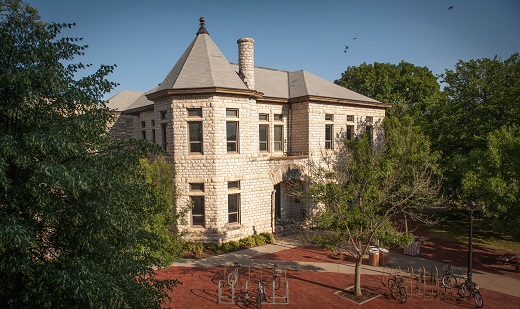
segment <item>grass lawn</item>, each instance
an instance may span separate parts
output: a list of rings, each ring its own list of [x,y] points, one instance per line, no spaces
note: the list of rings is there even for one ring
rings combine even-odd
[[[459,212],[451,213],[439,214],[443,219],[439,224],[432,226],[426,226],[424,227],[431,237],[464,243],[468,243],[469,224],[469,220],[467,212]],[[509,251],[520,252],[520,242],[516,241],[509,235],[491,230],[486,220],[475,215],[473,225],[473,244],[490,250]]]

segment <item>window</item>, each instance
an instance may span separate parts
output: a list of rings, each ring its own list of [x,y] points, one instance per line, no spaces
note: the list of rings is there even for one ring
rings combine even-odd
[[[141,136],[143,140],[146,140],[146,131],[144,130],[141,131]]]
[[[192,153],[202,153],[203,151],[202,136],[203,136],[202,131],[202,122],[190,122],[188,123],[189,137],[189,152]]]
[[[366,128],[366,132],[367,132],[370,144],[371,145],[373,145],[373,127],[371,126],[367,126]]]
[[[193,208],[191,210],[191,225],[197,227],[204,227],[205,225],[205,216],[204,212],[205,208],[204,201],[204,196],[190,196],[190,200],[192,204]]]
[[[238,146],[237,148],[238,142],[237,138],[238,134],[238,122],[228,122],[226,123],[227,141],[227,151],[230,152],[238,152]]]
[[[262,121],[269,121],[269,114],[261,113],[259,115],[259,120]]]
[[[205,200],[203,195],[193,195],[189,197],[191,203],[193,207],[191,210],[191,225],[197,227],[205,227],[205,206],[204,204]],[[194,194],[200,193],[199,194],[204,192],[204,183],[189,183],[189,189],[190,193],[196,193]]]
[[[240,223],[240,193],[235,193],[237,194],[229,194],[228,197],[228,223]]]
[[[155,120],[151,120],[151,126],[154,127],[155,127]]]
[[[267,152],[268,150],[268,125],[261,124],[260,126],[259,124],[259,150],[262,152]]]
[[[347,122],[354,122],[354,115],[347,115]]]
[[[232,182],[228,182],[228,189],[240,189],[240,182],[238,181],[230,181]]]
[[[325,120],[328,121],[333,121],[333,115],[331,114],[325,114]]]
[[[154,128],[152,131],[152,143],[156,143],[156,131]]]
[[[202,117],[202,109],[200,108],[196,108],[198,109],[188,109],[188,117],[198,117],[198,118]]]
[[[354,125],[347,125],[346,138],[348,140],[352,140],[354,136]]]
[[[240,188],[240,181],[232,181],[228,182],[228,190],[229,190],[234,193],[228,195],[228,223],[240,223],[240,193],[236,193]]]
[[[229,117],[238,118],[238,109],[226,109],[226,117]]]
[[[146,122],[145,121],[141,121],[141,128],[145,128],[146,126]]]
[[[204,183],[190,183],[190,192],[204,192]]]
[[[366,120],[367,123],[372,123],[373,121],[373,117],[371,116],[367,116],[365,120]]]
[[[275,125],[274,128],[274,150],[277,151],[283,151],[283,126],[279,125]]]
[[[273,119],[274,117],[274,121],[283,121],[283,114],[274,114]]]
[[[166,113],[168,112],[164,111],[160,111],[160,118],[161,120],[165,120],[166,118]]]
[[[325,127],[325,149],[332,149],[333,147],[333,125],[331,124],[326,124]]]
[[[161,144],[163,149],[167,151],[167,128],[166,123],[162,123],[164,124],[161,124]]]

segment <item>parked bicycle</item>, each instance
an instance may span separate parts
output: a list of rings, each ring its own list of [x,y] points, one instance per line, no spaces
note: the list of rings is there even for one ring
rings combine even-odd
[[[233,267],[233,269],[228,276],[228,284],[232,286],[232,285],[236,284],[238,277],[238,269],[240,266],[241,265],[236,262],[234,262]]]
[[[401,303],[405,303],[407,300],[407,293],[406,288],[404,284],[404,279],[401,277],[393,277],[388,280],[388,287],[393,298],[397,300]]]
[[[457,286],[457,279],[453,274],[453,267],[450,265],[446,265],[444,268],[444,274],[442,278],[442,285],[447,288],[452,288]]]
[[[265,288],[262,280],[259,280],[258,294],[257,295],[256,300],[256,304],[257,308],[262,308],[262,302],[267,300],[266,294],[265,292]]]
[[[460,294],[465,298],[468,297],[473,298],[475,302],[477,308],[482,308],[484,304],[484,302],[481,294],[478,288],[478,285],[474,282],[470,283],[468,279],[466,278],[465,282],[461,283],[459,287]]]
[[[272,274],[273,278],[272,279],[273,285],[276,290],[278,290],[280,286],[280,278],[282,274],[282,270],[283,269],[279,268],[275,263],[272,269]]]

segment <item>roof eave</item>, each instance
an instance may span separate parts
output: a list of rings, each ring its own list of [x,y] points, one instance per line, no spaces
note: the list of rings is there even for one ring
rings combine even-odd
[[[167,89],[161,90],[157,92],[151,93],[146,95],[147,99],[154,102],[167,97],[177,95],[186,95],[209,94],[225,94],[244,95],[259,98],[263,97],[263,93],[254,90],[244,89],[238,89],[218,87],[206,87],[204,88],[196,88],[174,89]]]
[[[307,96],[302,96],[294,98],[289,99],[288,103],[298,103],[312,101],[316,101],[328,103],[334,103],[347,104],[361,106],[365,106],[381,108],[391,108],[392,104],[377,102],[363,101],[359,100],[345,99],[326,97],[321,96],[305,95]]]

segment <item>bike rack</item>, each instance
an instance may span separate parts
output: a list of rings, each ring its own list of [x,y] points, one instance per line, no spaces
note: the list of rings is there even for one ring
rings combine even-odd
[[[224,269],[224,280],[219,280],[218,285],[218,296],[217,303],[222,304],[235,304],[241,302],[236,300],[241,298],[247,301],[251,298],[249,292],[249,283],[251,280],[251,268],[249,265],[248,269],[247,280],[245,280],[245,291],[243,294],[241,289],[238,294],[235,287],[242,283],[238,278],[237,283],[239,284],[231,284],[230,289],[230,295],[225,293],[225,287],[230,285],[227,282],[227,268]],[[284,286],[285,290],[284,295],[280,294],[277,295],[275,287],[274,280],[273,279],[272,286],[272,296],[268,296],[267,289],[265,289],[266,294],[266,298],[272,300],[268,302],[261,302],[268,304],[289,304],[289,283],[287,279],[287,270],[288,269],[284,268],[284,278],[283,282],[284,283],[280,282],[280,286]],[[260,267],[260,280],[262,280],[263,274],[263,267]]]

